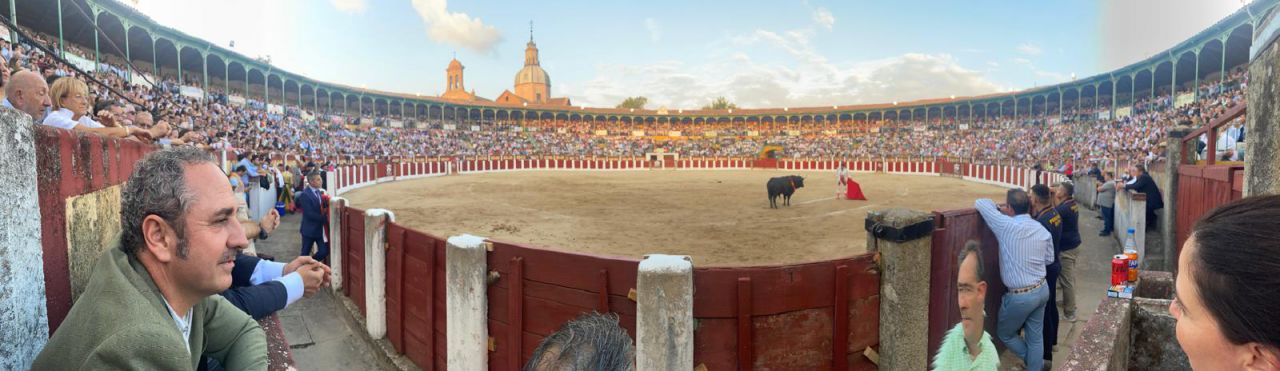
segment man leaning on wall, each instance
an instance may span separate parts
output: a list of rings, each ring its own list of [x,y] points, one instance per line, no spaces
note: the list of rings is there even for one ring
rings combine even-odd
[[[228,369],[267,369],[266,337],[255,321],[217,294],[230,286],[235,254],[249,243],[235,214],[237,202],[226,177],[209,155],[194,148],[178,148],[153,152],[137,163],[123,191],[121,210],[121,236],[118,247],[107,250],[96,262],[87,288],[32,366],[36,370],[118,369],[176,370],[197,369],[201,353],[216,359]]]

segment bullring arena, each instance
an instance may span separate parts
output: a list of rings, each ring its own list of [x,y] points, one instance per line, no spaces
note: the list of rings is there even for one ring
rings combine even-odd
[[[1161,50],[1108,67],[1054,44],[1080,17],[1055,16],[1061,11],[1111,6],[1046,3],[981,16],[1025,17],[1036,29],[1014,30],[946,7],[909,8],[902,16],[880,15],[846,3],[772,7],[746,12],[693,12],[674,4],[667,13],[699,17],[695,22],[634,18],[645,23],[651,47],[628,38],[643,33],[619,20],[640,14],[607,11],[611,3],[579,7],[452,6],[443,1],[331,1],[338,19],[298,17],[271,2],[251,11],[271,22],[241,22],[239,13],[211,29],[234,28],[254,35],[291,35],[266,28],[277,24],[310,26],[289,42],[340,55],[334,59],[276,55],[277,60],[331,68],[341,82],[256,56],[254,40],[205,39],[185,33],[187,23],[149,13],[147,7],[169,1],[118,0],[0,1],[5,108],[0,108],[0,187],[11,207],[0,214],[0,370],[30,368],[39,356],[48,363],[76,356],[45,352],[85,319],[114,308],[81,297],[103,295],[95,263],[122,251],[153,255],[171,248],[181,257],[119,266],[144,281],[166,279],[138,267],[199,267],[215,258],[261,258],[252,269],[217,259],[218,274],[185,274],[170,283],[202,295],[202,302],[246,304],[231,312],[255,341],[250,314],[265,336],[267,369],[524,370],[556,336],[597,312],[614,339],[608,350],[637,370],[928,370],[947,337],[956,359],[968,358],[948,329],[961,328],[967,341],[989,333],[1003,370],[1036,359],[1021,360],[997,333],[1006,296],[1048,288],[1044,334],[1052,370],[1190,369],[1180,343],[1175,340],[1173,273],[1195,223],[1216,207],[1245,197],[1278,192],[1275,92],[1280,91],[1280,0],[1242,2],[1174,45],[1141,45],[1130,50]],[[1059,314],[1051,264],[1032,286],[1006,288],[1002,247],[973,202],[981,197],[1003,203],[1008,190],[1072,182],[1080,237],[1077,254],[1054,251],[1075,267],[1080,317]],[[172,146],[209,155],[234,190],[218,213],[225,228],[172,228],[173,223],[191,222],[189,193],[127,191],[136,179],[168,180],[134,171],[139,162]],[[468,23],[495,32],[488,52],[450,45],[437,37],[477,36],[474,32],[438,32],[438,27]],[[775,177],[799,175],[805,183],[785,206],[770,208],[766,182]],[[115,249],[129,224],[121,219],[147,217],[147,249]],[[721,68],[698,64],[734,48],[782,48],[725,55],[740,76],[720,76]],[[1099,186],[1120,176],[1150,177],[1104,200]],[[845,166],[867,200],[845,200],[836,170]],[[162,347],[114,343],[127,361],[148,359]],[[743,27],[743,34],[681,31],[682,25]],[[170,306],[169,296],[144,284],[125,289]],[[171,8],[218,20],[197,1]],[[554,19],[536,41],[526,18]],[[1134,265],[1112,259],[1132,236]],[[673,73],[653,84],[631,82],[634,74]],[[1113,18],[1136,24],[1154,19],[1126,10]],[[165,333],[180,307],[157,313]],[[980,46],[955,35],[1001,35]],[[237,275],[230,288],[214,287],[207,278]],[[850,33],[849,25],[910,32]],[[429,35],[407,35],[402,25],[426,25]],[[159,202],[153,194],[184,194],[183,202]],[[512,84],[495,66],[520,67]],[[965,290],[961,278],[985,282],[985,290]],[[140,198],[167,210],[137,210]],[[928,43],[895,42],[896,37],[928,37]],[[367,65],[346,58],[362,56],[385,64]],[[978,255],[956,256],[976,241]],[[239,350],[256,361],[259,346]],[[574,17],[545,11],[572,8]]]
[[[372,186],[344,194],[355,208],[385,208],[394,212],[398,222],[420,231],[447,236],[469,233],[501,240],[592,254],[633,257],[654,253],[689,255],[700,266],[733,266],[812,262],[865,253],[866,233],[863,224],[868,211],[897,206],[921,210],[947,210],[971,207],[975,198],[1002,199],[1004,188],[947,177],[858,173],[853,177],[862,187],[868,201],[836,199],[835,171],[788,170],[655,170],[631,171],[576,171],[532,170],[419,179]],[[806,184],[792,197],[792,206],[769,210],[764,184],[771,176],[804,175]]]

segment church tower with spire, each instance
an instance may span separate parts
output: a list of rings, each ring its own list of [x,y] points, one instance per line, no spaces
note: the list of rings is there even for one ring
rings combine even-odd
[[[541,68],[539,62],[538,50],[533,38],[532,22],[530,25],[530,39],[526,46],[524,67],[518,72],[515,78],[515,95],[516,95],[531,103],[547,103],[550,98],[550,81],[549,76],[546,71]]]

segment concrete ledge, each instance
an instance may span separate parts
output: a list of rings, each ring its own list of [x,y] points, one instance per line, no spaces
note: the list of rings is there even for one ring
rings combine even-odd
[[[1061,369],[1065,371],[1128,370],[1130,340],[1130,317],[1132,300],[1108,297],[1103,300],[1094,314],[1084,327]]]

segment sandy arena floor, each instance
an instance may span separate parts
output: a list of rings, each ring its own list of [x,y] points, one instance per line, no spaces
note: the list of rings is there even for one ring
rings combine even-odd
[[[353,206],[363,208],[381,207],[394,211],[398,223],[443,237],[467,233],[505,241],[607,255],[637,257],[649,253],[688,254],[698,266],[738,266],[817,261],[854,255],[865,251],[864,219],[867,211],[899,206],[927,211],[970,207],[976,197],[1004,198],[1003,188],[943,177],[855,174],[869,201],[836,200],[834,172],[738,170],[732,171],[657,171],[607,172],[518,172],[427,178],[368,187],[345,194]],[[806,186],[793,195],[792,206],[774,210],[769,208],[765,183],[771,177],[793,174],[806,176]]]

